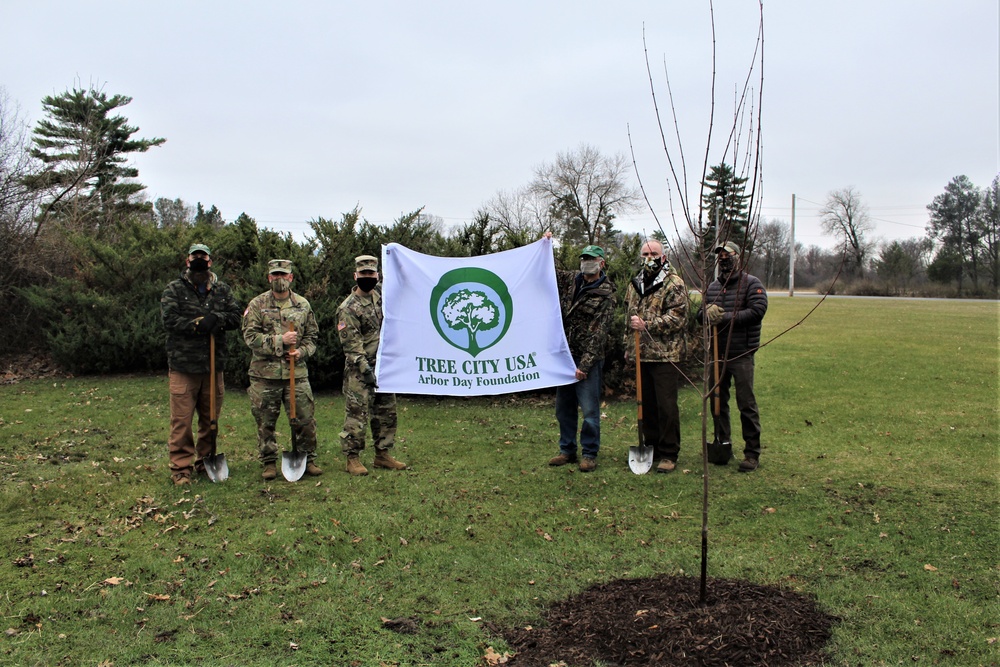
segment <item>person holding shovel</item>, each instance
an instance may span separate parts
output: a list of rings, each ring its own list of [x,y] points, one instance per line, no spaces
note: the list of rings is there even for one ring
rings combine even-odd
[[[227,356],[224,331],[238,328],[240,321],[240,307],[231,290],[212,270],[211,250],[205,244],[194,244],[189,247],[184,270],[179,278],[169,283],[160,298],[161,320],[166,333],[166,345],[170,398],[170,426],[168,440],[169,466],[173,482],[177,485],[188,485],[195,472],[204,472],[204,459],[211,454],[211,420],[217,416],[211,415],[212,391],[210,359],[214,355],[217,408],[221,407],[225,384],[223,374]],[[193,432],[193,418],[196,411],[198,415],[197,441]],[[216,354],[209,353],[214,337]]]
[[[317,439],[313,394],[309,383],[307,360],[316,353],[319,328],[309,302],[290,288],[294,279],[292,261],[284,259],[273,259],[268,264],[267,278],[271,288],[252,300],[243,315],[242,329],[244,341],[253,353],[248,372],[250,383],[248,390],[252,412],[257,424],[259,457],[263,466],[263,480],[276,479],[278,450],[275,437],[275,427],[283,403],[289,418],[293,449],[306,454],[305,474],[315,476],[322,474],[322,469],[315,462]],[[294,420],[292,414],[291,381],[294,377],[294,404],[297,409]]]
[[[657,240],[647,240],[641,247],[641,270],[630,283],[626,293],[626,312],[630,331],[626,337],[626,358],[634,363],[635,349],[632,341],[637,331],[639,336],[640,375],[641,391],[646,408],[642,426],[645,445],[653,447],[653,456],[660,460],[656,472],[669,473],[675,469],[680,447],[680,418],[678,406],[678,389],[682,375],[679,366],[684,352],[688,305],[687,288],[679,275],[674,272],[663,252],[663,245]]]
[[[766,290],[758,278],[742,270],[740,249],[734,242],[727,242],[715,248],[719,276],[707,287],[698,317],[699,322],[708,321],[717,331],[718,338],[712,345],[718,349],[721,372],[719,390],[719,412],[714,417],[715,441],[724,447],[731,446],[730,412],[728,403],[731,385],[735,383],[736,401],[740,414],[744,447],[744,459],[739,465],[739,472],[751,472],[758,468],[761,449],[760,438],[761,430],[759,412],[753,389],[754,369],[754,355],[760,344],[761,326],[768,304]]]
[[[394,446],[397,425],[396,394],[377,391],[377,382],[374,369],[383,317],[381,294],[379,290],[378,259],[371,255],[361,255],[355,258],[354,278],[356,283],[350,294],[339,306],[337,327],[345,358],[343,389],[345,400],[345,423],[340,435],[341,448],[347,459],[346,472],[355,476],[367,475],[368,471],[360,460],[360,454],[365,447],[365,430],[370,426],[376,452],[373,463],[374,467],[395,470],[406,469],[406,464],[395,459],[390,453]]]

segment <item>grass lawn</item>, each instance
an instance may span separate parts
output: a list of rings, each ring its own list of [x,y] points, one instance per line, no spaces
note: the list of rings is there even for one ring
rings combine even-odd
[[[244,391],[229,389],[220,419],[219,450],[229,459],[230,480],[178,490],[170,483],[166,454],[167,408],[166,375],[35,380],[0,387],[0,607],[6,632],[0,639],[0,665],[440,665],[473,666],[509,649],[489,628],[537,624],[546,606],[594,584],[620,578],[699,572],[702,491],[700,399],[693,389],[681,393],[683,448],[675,473],[632,475],[626,453],[635,440],[635,402],[608,400],[598,469],[590,474],[545,465],[558,439],[551,393],[475,399],[400,397],[398,457],[412,469],[353,478],[344,473],[337,435],[344,415],[340,394],[317,396],[322,476],[293,483],[261,480],[252,418]],[[833,299],[757,354],[756,386],[765,434],[761,468],[752,474],[710,466],[709,575],[786,587],[812,596],[839,620],[830,647],[829,665],[996,665],[1000,659],[998,304],[994,302]],[[765,322],[765,339],[791,327],[816,304],[816,297],[775,297]],[[393,632],[384,620],[410,618],[414,633]],[[281,443],[289,443],[283,416]]]

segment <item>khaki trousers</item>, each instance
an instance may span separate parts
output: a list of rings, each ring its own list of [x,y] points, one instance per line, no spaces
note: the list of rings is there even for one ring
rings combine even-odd
[[[210,374],[188,374],[171,370],[168,375],[169,385],[171,418],[168,445],[171,473],[173,477],[191,476],[204,457],[211,454],[210,427]],[[216,372],[216,420],[221,409],[224,395],[224,373]],[[197,446],[192,429],[193,416],[197,411],[198,417]]]

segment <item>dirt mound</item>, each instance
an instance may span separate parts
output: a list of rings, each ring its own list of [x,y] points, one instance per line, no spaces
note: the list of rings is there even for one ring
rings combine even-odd
[[[607,666],[646,665],[669,666],[800,666],[821,664],[835,619],[818,608],[814,601],[798,593],[743,581],[708,579],[706,604],[699,605],[700,583],[699,578],[663,576],[648,579],[620,580],[598,585],[552,606],[545,616],[543,628],[515,628],[501,633],[517,654],[507,663],[518,667],[590,667],[596,663]]]

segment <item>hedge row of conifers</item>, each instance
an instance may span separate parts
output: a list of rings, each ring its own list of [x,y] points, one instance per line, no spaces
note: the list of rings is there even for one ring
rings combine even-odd
[[[310,381],[316,390],[340,388],[342,380],[343,356],[336,329],[336,310],[353,285],[353,258],[361,253],[379,255],[382,243],[397,242],[423,253],[444,256],[467,256],[504,249],[479,238],[467,228],[449,235],[422,221],[417,213],[403,217],[390,227],[379,227],[360,220],[356,210],[335,221],[319,219],[310,223],[311,231],[305,242],[298,242],[290,235],[259,228],[253,219],[243,215],[232,223],[216,228],[206,225],[161,228],[141,221],[119,226],[111,234],[62,234],[62,257],[48,261],[64,265],[59,274],[15,290],[15,308],[23,311],[17,329],[28,329],[28,336],[6,338],[3,352],[11,353],[22,347],[49,354],[60,367],[76,374],[110,374],[167,370],[159,299],[166,285],[181,274],[189,245],[202,242],[212,248],[213,270],[230,285],[242,307],[267,288],[267,261],[276,258],[292,259],[295,266],[294,290],[309,299],[321,329],[317,355],[310,362]],[[639,240],[623,236],[609,254],[609,274],[618,286],[619,306],[606,360],[606,387],[619,392],[628,384],[630,372],[623,365],[625,318],[622,303],[627,282],[636,270]],[[246,386],[249,352],[237,331],[227,335],[229,359],[226,371],[227,383]],[[579,249],[564,244],[557,253],[557,266],[569,269],[577,267]]]

